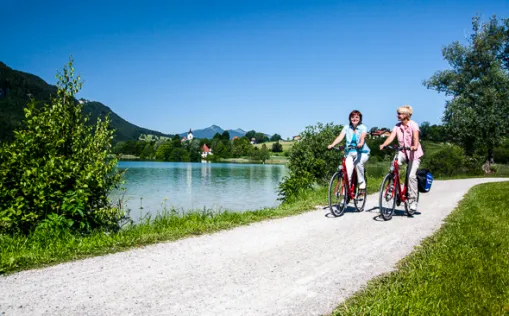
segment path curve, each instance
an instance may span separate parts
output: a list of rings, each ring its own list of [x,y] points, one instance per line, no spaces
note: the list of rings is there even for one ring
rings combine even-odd
[[[373,220],[376,215],[377,195],[370,195],[366,204],[367,211],[360,213],[347,212],[340,219],[325,216],[329,212],[321,209],[296,216],[261,222],[217,233],[149,246],[139,249],[62,264],[47,268],[22,272],[0,278],[0,315],[319,315],[329,313],[343,300],[366,284],[369,279],[392,270],[397,262],[410,253],[421,240],[438,229],[446,217],[470,188],[479,183],[509,180],[491,178],[435,181],[431,193],[421,195],[420,213],[412,218],[397,215],[387,222]]]

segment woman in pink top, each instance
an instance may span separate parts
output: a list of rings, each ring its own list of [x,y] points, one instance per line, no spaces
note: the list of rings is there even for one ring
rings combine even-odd
[[[392,142],[396,136],[400,147],[410,147],[410,151],[403,150],[398,153],[398,161],[400,165],[404,163],[408,164],[407,172],[408,178],[408,187],[410,206],[410,210],[417,211],[417,201],[418,187],[416,173],[420,164],[421,158],[424,154],[419,140],[419,134],[420,132],[418,124],[410,119],[412,115],[412,107],[408,105],[404,105],[397,109],[397,116],[400,123],[397,123],[394,127],[391,134],[385,142],[380,146],[380,150]]]

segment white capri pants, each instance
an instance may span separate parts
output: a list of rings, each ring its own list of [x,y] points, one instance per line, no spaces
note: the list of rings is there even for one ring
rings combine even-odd
[[[364,169],[365,171],[364,165],[369,158],[369,153],[360,153],[356,151],[350,151],[347,156],[346,161],[346,165],[348,176],[349,182],[351,183],[352,176],[353,172],[353,167],[355,166],[357,173],[358,183],[360,189],[366,189],[366,183],[364,177]]]
[[[412,161],[408,159],[405,153],[399,151],[398,158],[398,163],[400,166],[404,163],[408,163],[407,171],[408,183],[408,193],[409,201],[412,202],[416,200],[418,191],[418,184],[416,174],[420,164],[420,158]]]

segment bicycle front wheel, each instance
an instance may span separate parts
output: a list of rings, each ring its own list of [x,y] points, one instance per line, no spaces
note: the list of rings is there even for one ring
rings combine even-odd
[[[332,214],[336,217],[342,216],[346,208],[347,202],[347,197],[345,193],[346,191],[345,185],[343,179],[343,174],[340,172],[336,172],[332,177],[330,181],[328,193],[328,198],[329,208]]]
[[[380,189],[379,204],[380,213],[383,219],[387,221],[391,219],[393,215],[395,209],[396,195],[396,189],[393,175],[389,173],[386,176],[383,181]]]

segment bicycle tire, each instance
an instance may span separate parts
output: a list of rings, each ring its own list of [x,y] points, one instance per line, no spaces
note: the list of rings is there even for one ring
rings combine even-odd
[[[364,195],[362,199],[359,204],[359,197],[358,199],[359,191],[360,190],[357,183],[355,190],[355,195],[354,204],[357,211],[358,212],[363,212],[365,208],[366,201],[368,193],[367,188],[367,181],[366,172],[364,172],[364,180],[365,184]]]
[[[347,206],[347,197],[345,194],[345,190],[342,172],[336,172],[331,178],[329,185],[328,196],[328,201],[329,207],[331,214],[337,217],[342,216]]]
[[[394,184],[394,176],[390,173],[385,176],[385,177],[380,188],[379,199],[379,208],[381,217],[386,221],[391,219],[394,213],[395,208],[396,196],[398,194],[397,189]]]

